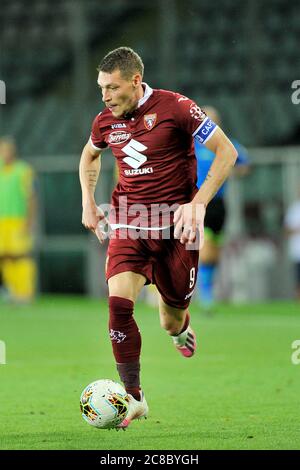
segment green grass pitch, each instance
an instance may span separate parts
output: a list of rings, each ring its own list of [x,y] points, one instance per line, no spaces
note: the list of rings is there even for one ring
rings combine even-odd
[[[107,309],[105,301],[91,300],[80,297],[54,297],[39,298],[33,306],[17,307],[0,304],[0,340],[5,341],[7,363],[0,366],[0,449],[46,449],[153,450],[252,449],[300,449],[299,409],[300,365],[292,365],[292,342],[300,337],[300,307],[294,303],[281,303],[239,306],[220,305],[218,314],[211,318],[202,317],[195,305],[191,306],[192,324],[198,336],[198,351],[195,357],[187,360],[178,354],[167,335],[160,327],[156,310],[141,303],[136,306],[136,318],[142,333],[142,382],[150,409],[149,419],[133,423],[126,432],[99,430],[91,427],[82,419],[79,409],[79,395],[87,384],[99,378],[109,378],[118,380],[107,332]]]

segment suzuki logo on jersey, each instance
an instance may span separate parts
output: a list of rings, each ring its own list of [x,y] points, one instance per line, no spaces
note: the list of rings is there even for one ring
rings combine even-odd
[[[129,143],[124,147],[122,149],[123,152],[129,156],[124,158],[123,157],[123,161],[129,165],[131,167],[135,169],[139,168],[141,165],[147,161],[147,157],[143,154],[140,152],[147,150],[147,147],[134,139],[131,139]]]
[[[153,173],[153,168],[151,167],[145,167],[147,168],[134,169],[128,170],[124,170],[124,174],[127,176],[141,175],[145,174],[149,174]]]
[[[127,145],[122,148],[122,151],[128,156],[123,159],[124,162],[130,166],[134,170],[124,170],[124,174],[127,176],[146,174],[153,173],[153,167],[148,167],[140,169],[139,167],[144,164],[147,160],[147,156],[142,153],[149,148],[132,138]]]
[[[155,113],[153,114],[148,114],[144,116],[144,125],[146,128],[146,129],[150,131],[155,125],[156,123],[157,118],[157,114]]]

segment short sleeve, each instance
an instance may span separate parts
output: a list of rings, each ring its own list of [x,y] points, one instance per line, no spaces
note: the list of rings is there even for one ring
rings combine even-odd
[[[174,115],[175,120],[180,128],[188,133],[194,137],[196,141],[202,144],[205,144],[213,134],[217,128],[217,126],[196,103],[192,100],[184,96],[179,94],[175,94],[175,101],[173,109]]]
[[[99,117],[101,114],[100,112],[95,118],[92,124],[92,128],[90,137],[90,141],[93,147],[98,150],[101,150],[107,147],[107,145],[104,139],[100,130],[99,123]]]

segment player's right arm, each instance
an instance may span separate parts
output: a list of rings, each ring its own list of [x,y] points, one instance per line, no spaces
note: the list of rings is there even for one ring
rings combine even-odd
[[[86,228],[95,232],[99,221],[103,219],[104,215],[100,214],[95,201],[95,190],[101,167],[101,150],[94,147],[89,140],[83,149],[80,161],[79,170],[79,175],[82,193],[82,223]]]

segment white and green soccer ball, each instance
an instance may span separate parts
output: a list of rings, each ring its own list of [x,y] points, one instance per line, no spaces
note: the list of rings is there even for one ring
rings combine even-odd
[[[83,391],[80,398],[80,408],[82,416],[87,423],[97,428],[107,429],[114,428],[126,418],[128,412],[129,400],[128,395],[124,387],[120,384],[109,379],[103,379],[90,383]]]

